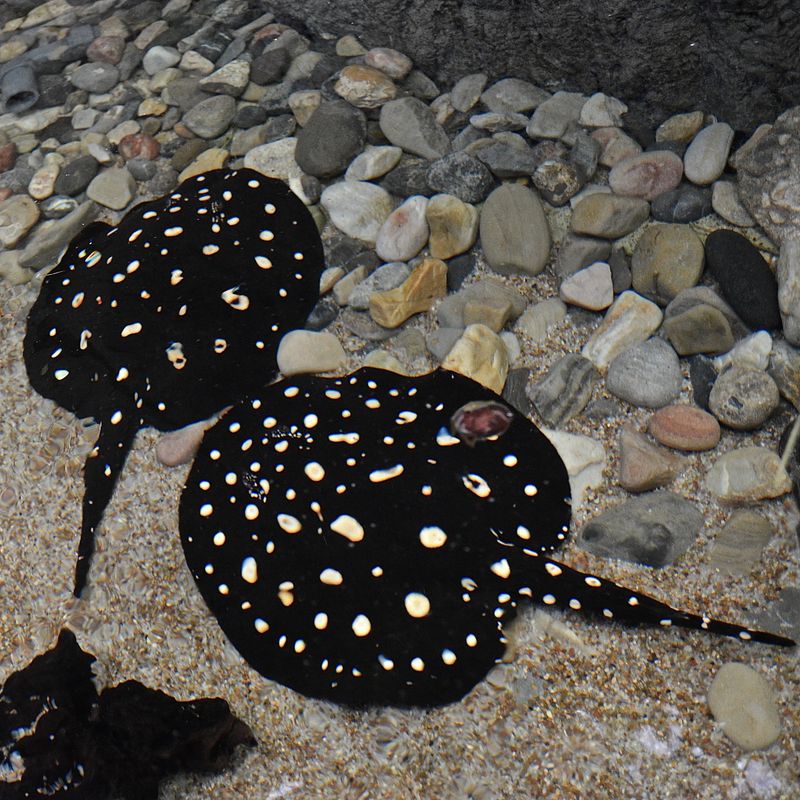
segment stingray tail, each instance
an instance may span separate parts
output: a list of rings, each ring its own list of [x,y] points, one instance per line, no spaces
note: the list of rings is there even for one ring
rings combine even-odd
[[[95,532],[112,495],[118,477],[122,469],[136,433],[142,422],[135,410],[117,411],[101,420],[100,432],[96,443],[86,460],[84,467],[84,490],[81,532],[75,572],[74,596],[80,596],[85,586],[95,546]]]
[[[535,602],[599,616],[631,624],[647,624],[665,627],[675,626],[706,631],[743,640],[782,646],[796,646],[793,640],[776,634],[754,630],[738,625],[678,610],[647,595],[641,594],[613,582],[580,572],[540,554],[528,556],[523,562],[518,562],[519,576],[531,583],[518,589],[521,595],[529,597]]]

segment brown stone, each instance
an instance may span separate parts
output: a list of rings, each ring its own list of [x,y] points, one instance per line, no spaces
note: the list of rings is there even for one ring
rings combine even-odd
[[[88,59],[93,62],[102,62],[111,64],[115,66],[119,64],[123,56],[126,44],[125,39],[121,36],[100,36],[93,40],[87,48],[86,53]]]
[[[13,168],[16,162],[17,156],[17,148],[15,142],[10,142],[0,146],[0,173],[7,171]]]
[[[643,492],[667,485],[680,472],[684,465],[683,459],[652,444],[630,425],[625,424],[620,434],[620,451],[619,482],[622,487],[631,492]]]
[[[370,297],[370,314],[375,322],[386,328],[395,328],[414,314],[429,310],[435,300],[446,295],[447,289],[446,283],[447,265],[439,259],[426,258],[416,267],[402,284],[394,289],[383,292],[373,293]]]
[[[120,141],[118,147],[120,153],[126,161],[138,157],[148,160],[152,160],[157,157],[160,151],[160,144],[155,138],[147,134],[141,133],[125,135]]]
[[[616,163],[609,173],[609,183],[613,192],[620,195],[635,197],[651,200],[663,193],[677,187],[683,175],[683,160],[672,151],[647,151],[639,155],[630,157]]]
[[[361,64],[355,64],[343,67],[333,88],[336,93],[353,105],[360,108],[376,108],[393,99],[397,93],[397,88],[394,82],[384,73],[376,68]]]
[[[648,427],[648,432],[662,444],[672,448],[687,451],[701,451],[713,449],[718,444],[720,437],[720,427],[718,421],[710,414],[695,406],[683,405],[671,405],[658,410],[651,418]]]
[[[717,536],[709,552],[709,565],[728,575],[745,575],[752,571],[759,563],[763,549],[768,543],[772,535],[772,525],[764,515],[749,509],[743,509],[733,513]]]

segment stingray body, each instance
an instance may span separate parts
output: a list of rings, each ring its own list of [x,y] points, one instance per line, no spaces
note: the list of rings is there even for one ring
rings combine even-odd
[[[56,267],[45,277],[38,297],[29,314],[23,353],[31,385],[39,392],[80,417],[94,417],[102,426],[97,444],[86,463],[82,529],[76,574],[76,595],[84,588],[95,531],[136,432],[143,425],[169,431],[207,417],[269,381],[276,372],[275,354],[280,339],[287,330],[301,325],[316,301],[323,262],[322,243],[311,214],[284,184],[248,169],[211,171],[184,181],[170,195],[136,206],[115,226],[94,222],[75,238]]]
[[[503,655],[505,647],[503,629],[522,601],[534,601],[626,621],[690,627],[776,644],[792,644],[789,640],[683,612],[592,575],[578,572],[548,557],[567,537],[571,513],[567,471],[549,440],[526,418],[502,405],[495,394],[457,373],[439,371],[413,378],[366,367],[349,376],[334,378],[299,376],[276,383],[232,408],[206,435],[181,497],[180,526],[186,560],[205,600],[236,649],[261,673],[306,695],[350,705],[434,706],[461,699]]]

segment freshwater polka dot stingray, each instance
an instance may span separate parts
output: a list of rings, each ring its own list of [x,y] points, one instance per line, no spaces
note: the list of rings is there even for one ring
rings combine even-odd
[[[276,383],[234,407],[208,432],[185,485],[180,508],[181,537],[187,562],[205,600],[236,649],[261,673],[306,695],[352,705],[434,706],[461,699],[505,653],[504,624],[514,617],[519,602],[530,601],[591,612],[619,620],[699,628],[744,639],[787,645],[790,640],[683,612],[592,575],[578,572],[548,557],[565,539],[571,518],[567,470],[549,441],[530,421],[507,407],[492,392],[456,373],[440,371],[413,378],[366,367],[349,376],[334,378],[299,376]]]
[[[285,331],[302,325],[317,299],[323,256],[321,241],[311,214],[285,184],[248,169],[214,171],[189,178],[167,196],[136,206],[114,227],[101,222],[90,225],[73,240],[58,265],[46,276],[28,319],[23,351],[29,379],[37,391],[80,417],[94,417],[101,425],[99,438],[84,467],[85,491],[75,590],[78,595],[86,580],[96,529],[137,430],[146,425],[169,431],[207,417],[271,380],[276,372],[275,353]]]

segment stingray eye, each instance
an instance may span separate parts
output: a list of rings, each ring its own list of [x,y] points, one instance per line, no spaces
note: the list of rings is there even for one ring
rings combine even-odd
[[[451,432],[467,444],[473,444],[478,441],[499,437],[507,431],[513,419],[513,411],[503,404],[495,401],[472,401],[461,406],[452,416],[450,422]]]

